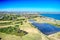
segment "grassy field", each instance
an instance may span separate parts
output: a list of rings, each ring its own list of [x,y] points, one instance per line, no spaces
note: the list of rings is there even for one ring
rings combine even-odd
[[[1,40],[52,40],[51,36],[49,35],[49,36],[45,35],[36,28],[28,21],[29,20],[29,18],[23,17],[22,16],[17,16],[17,15],[9,15],[9,17],[7,17],[8,15],[6,17],[9,18],[7,21],[6,18],[4,20],[2,18],[0,22],[0,38],[1,38]],[[38,21],[38,19],[37,18],[34,18],[37,22],[40,22],[40,21]],[[13,20],[13,19],[10,19],[10,18],[16,18]],[[30,18],[31,19],[31,18]],[[37,20],[36,19],[37,19]],[[43,22],[43,21],[42,22]],[[53,40],[54,40],[54,39]]]
[[[12,32],[8,33],[10,32],[6,32],[8,30],[9,30],[8,28],[5,32],[1,32],[0,33],[0,38],[2,38],[2,40],[9,40],[7,39],[12,40],[44,40],[42,39],[47,40],[49,39],[47,38],[39,31],[38,30],[38,29],[33,27],[33,25],[32,25],[28,22],[23,22],[22,26],[21,24],[17,24],[19,25],[19,29],[22,30],[27,31],[25,32],[29,33],[23,36],[22,37],[21,39],[21,33],[19,33],[20,35],[17,34],[16,36],[16,31],[14,32],[11,28]],[[12,34],[13,31],[13,36]],[[5,26],[5,28],[6,28],[6,27]],[[2,28],[1,27],[1,29],[2,29]],[[3,28],[3,30],[4,30],[4,29]]]
[[[37,28],[34,28],[34,26],[32,24],[29,23],[28,19],[24,17],[16,17],[17,19],[16,20],[12,20],[12,19],[11,20],[6,20],[6,18],[4,18],[4,20],[3,19],[0,21],[0,38],[1,38],[1,40],[48,40],[48,38],[46,38],[47,36],[44,36],[44,34],[41,33]],[[27,32],[27,34],[26,35],[24,33],[26,33]],[[9,18],[12,18],[9,16]],[[20,30],[23,30],[20,32]],[[18,25],[18,27],[16,25]],[[19,34],[18,31],[19,31]],[[6,17],[7,17],[8,15]],[[12,15],[11,15],[12,16]],[[5,17],[5,16],[4,17]],[[14,16],[15,17],[15,16]],[[16,27],[17,27],[17,28]]]

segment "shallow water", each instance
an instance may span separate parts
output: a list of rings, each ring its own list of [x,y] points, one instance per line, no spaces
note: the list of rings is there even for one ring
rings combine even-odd
[[[60,31],[60,28],[57,27],[53,25],[45,23],[38,23],[32,20],[29,21],[32,22],[32,26],[33,25],[37,28],[44,34],[49,35]]]

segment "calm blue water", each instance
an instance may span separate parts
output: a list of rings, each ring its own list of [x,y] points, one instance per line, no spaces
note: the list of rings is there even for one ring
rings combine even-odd
[[[47,35],[55,33],[60,31],[60,28],[58,28],[52,25],[45,23],[39,24],[41,23],[32,23],[32,25],[33,25],[39,29],[42,33]]]
[[[60,14],[40,14],[43,16],[50,17],[55,19],[60,20]]]
[[[33,25],[37,28],[44,34],[49,35],[60,31],[60,28],[57,27],[50,24],[44,23],[38,23],[32,20],[28,20],[33,23],[31,24]]]

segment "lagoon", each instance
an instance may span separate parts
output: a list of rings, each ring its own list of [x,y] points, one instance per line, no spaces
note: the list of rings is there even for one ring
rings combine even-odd
[[[37,23],[36,21],[32,20],[29,21],[33,24],[31,25],[33,25],[44,34],[47,35],[54,34],[52,33],[60,32],[60,28],[57,27],[53,25],[46,23]]]

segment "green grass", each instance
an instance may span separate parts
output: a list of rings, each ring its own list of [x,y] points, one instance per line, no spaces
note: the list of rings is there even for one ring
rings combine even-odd
[[[19,29],[19,25],[14,26],[16,27],[12,27],[0,28],[0,32],[4,33],[9,34],[20,36],[24,36],[26,32],[22,30]],[[22,32],[17,32],[20,31]]]
[[[9,25],[13,24],[11,23],[13,22],[0,22],[0,26]]]

